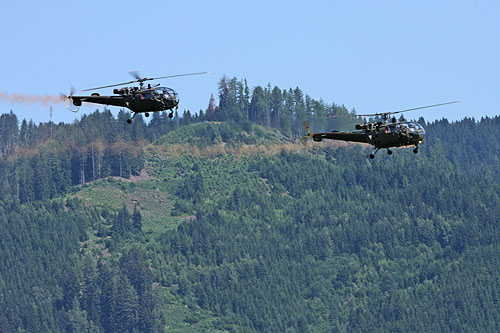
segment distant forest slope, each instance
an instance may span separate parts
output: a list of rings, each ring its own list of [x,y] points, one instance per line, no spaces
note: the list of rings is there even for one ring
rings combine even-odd
[[[454,122],[443,120],[425,124],[427,136],[418,156],[403,148],[370,161],[365,146],[316,144],[317,149],[308,149],[295,141],[303,132],[302,121],[308,120],[320,130],[352,129],[355,119],[352,111],[309,98],[299,88],[284,90],[271,86],[249,89],[245,81],[225,78],[221,79],[217,106],[212,98],[206,111],[194,115],[188,112],[171,120],[163,113],[155,113],[147,125],[139,115],[130,126],[126,122],[128,113],[121,111],[116,119],[109,111],[92,113],[71,124],[34,123],[20,119],[12,112],[0,115],[0,331],[134,332],[175,331],[181,332],[228,331],[338,332],[355,331],[500,331],[500,255],[500,162],[500,117]],[[323,121],[328,115],[338,115],[327,123]]]

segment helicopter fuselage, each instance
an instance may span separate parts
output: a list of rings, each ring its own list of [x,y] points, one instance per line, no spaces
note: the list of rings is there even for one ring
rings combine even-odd
[[[366,130],[365,133],[366,134],[368,143],[377,148],[405,147],[412,146],[417,146],[424,142],[425,130],[421,124],[414,122],[401,122],[399,123],[385,124],[378,126],[371,130]]]
[[[118,95],[106,96],[100,96],[99,94],[95,93],[89,96],[72,96],[68,99],[76,106],[81,106],[83,102],[124,107],[128,108],[135,113],[145,113],[158,111],[171,110],[178,107],[179,100],[177,94],[173,89],[166,87],[159,87],[140,89],[137,87],[125,87],[127,88],[115,89],[113,92]]]
[[[367,143],[378,149],[384,148],[417,146],[424,142],[425,131],[422,125],[417,122],[404,122],[385,124],[381,122],[356,125],[356,129],[360,131],[348,132],[343,132],[335,131],[323,133],[310,133],[314,141],[321,141],[325,139],[340,140],[348,142],[356,142]]]
[[[354,128],[359,131],[351,132],[343,132],[335,131],[323,133],[310,133],[309,122],[304,123],[308,135],[303,139],[311,138],[315,141],[320,141],[327,139],[367,143],[375,147],[375,151],[369,156],[372,160],[375,156],[376,152],[383,148],[387,149],[387,154],[392,155],[390,148],[397,147],[414,147],[413,152],[418,154],[418,145],[424,142],[425,131],[422,125],[416,122],[405,121],[403,116],[399,122],[393,116],[391,122],[387,122],[389,116],[400,113],[457,103],[460,101],[447,102],[390,112],[356,115],[360,117],[380,117],[384,120],[381,121],[359,124]]]
[[[93,93],[89,96],[73,96],[73,88],[69,96],[61,94],[61,98],[68,109],[73,112],[77,112],[83,102],[124,107],[130,109],[133,114],[131,118],[127,119],[127,123],[131,123],[133,118],[139,113],[144,113],[147,118],[151,112],[170,110],[169,118],[173,118],[174,110],[178,108],[179,100],[177,94],[173,89],[166,87],[159,87],[159,83],[153,87],[149,84],[144,89],[144,82],[154,80],[203,74],[207,74],[210,72],[201,72],[180,74],[150,78],[142,78],[136,70],[129,73],[136,79],[131,81],[81,90],[84,91],[92,91],[106,88],[122,86],[130,84],[138,83],[140,87],[126,87],[112,90],[115,95],[109,96],[101,96],[97,93]],[[76,109],[67,103],[67,101],[77,107]]]

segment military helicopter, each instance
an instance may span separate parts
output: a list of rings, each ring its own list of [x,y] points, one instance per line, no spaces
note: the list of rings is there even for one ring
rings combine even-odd
[[[315,141],[319,142],[325,139],[340,140],[348,142],[355,142],[368,143],[376,149],[368,156],[373,160],[376,153],[383,148],[387,149],[387,154],[391,155],[393,151],[389,148],[398,147],[414,147],[413,153],[418,154],[419,145],[424,142],[425,129],[421,124],[411,121],[406,121],[403,117],[398,121],[393,115],[390,122],[388,122],[389,116],[396,114],[410,111],[456,103],[461,101],[453,101],[391,112],[357,115],[360,117],[381,117],[384,121],[379,121],[354,125],[357,131],[349,132],[342,132],[336,131],[320,133],[311,133],[309,122],[304,123],[307,133],[302,139],[307,139],[311,138]]]
[[[139,113],[144,113],[146,117],[149,117],[149,112],[153,112],[166,110],[170,110],[169,118],[173,117],[175,108],[177,110],[179,102],[178,95],[173,89],[166,87],[162,87],[158,84],[152,87],[150,83],[145,88],[143,83],[146,81],[193,75],[207,74],[210,72],[202,72],[182,74],[150,78],[142,78],[137,71],[130,72],[130,74],[136,78],[132,81],[93,88],[81,90],[83,92],[97,90],[105,88],[114,87],[130,84],[139,83],[139,87],[133,87],[115,88],[112,92],[116,95],[108,96],[102,96],[98,93],[93,93],[89,96],[77,96],[73,95],[74,91],[72,90],[69,96],[61,94],[61,97],[64,101],[66,108],[73,112],[78,112],[79,108],[83,102],[124,107],[130,109],[133,114],[132,118],[127,119],[127,123],[131,123],[133,118]]]

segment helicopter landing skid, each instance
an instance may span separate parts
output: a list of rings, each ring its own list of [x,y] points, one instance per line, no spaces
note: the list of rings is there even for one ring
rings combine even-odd
[[[174,116],[174,112],[173,109],[171,109],[168,115],[168,116],[171,120]],[[177,112],[178,108],[178,106],[176,109]]]
[[[376,148],[374,152],[369,155],[370,159],[374,159],[375,155],[380,149],[381,148]]]
[[[169,118],[173,118],[174,117],[174,113],[173,109],[171,109],[168,115]],[[176,113],[178,110],[178,106],[176,106],[175,109]]]
[[[133,112],[133,114],[131,118],[127,119],[127,123],[129,123],[129,125],[132,121],[132,119],[138,114],[135,112]]]
[[[381,148],[376,148],[373,153],[372,153],[369,155],[370,159],[374,159],[375,155]],[[390,155],[392,155],[393,151],[392,150],[388,148],[387,150],[387,154]]]

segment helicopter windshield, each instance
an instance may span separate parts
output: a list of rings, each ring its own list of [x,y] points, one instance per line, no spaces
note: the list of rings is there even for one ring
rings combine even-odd
[[[177,96],[176,92],[172,89],[167,87],[157,87],[155,88],[154,89],[155,93],[160,95],[167,99],[172,100],[177,100]]]
[[[409,133],[420,134],[422,135],[425,134],[425,130],[423,126],[421,124],[414,122],[406,122],[401,124],[401,126],[405,128]]]

